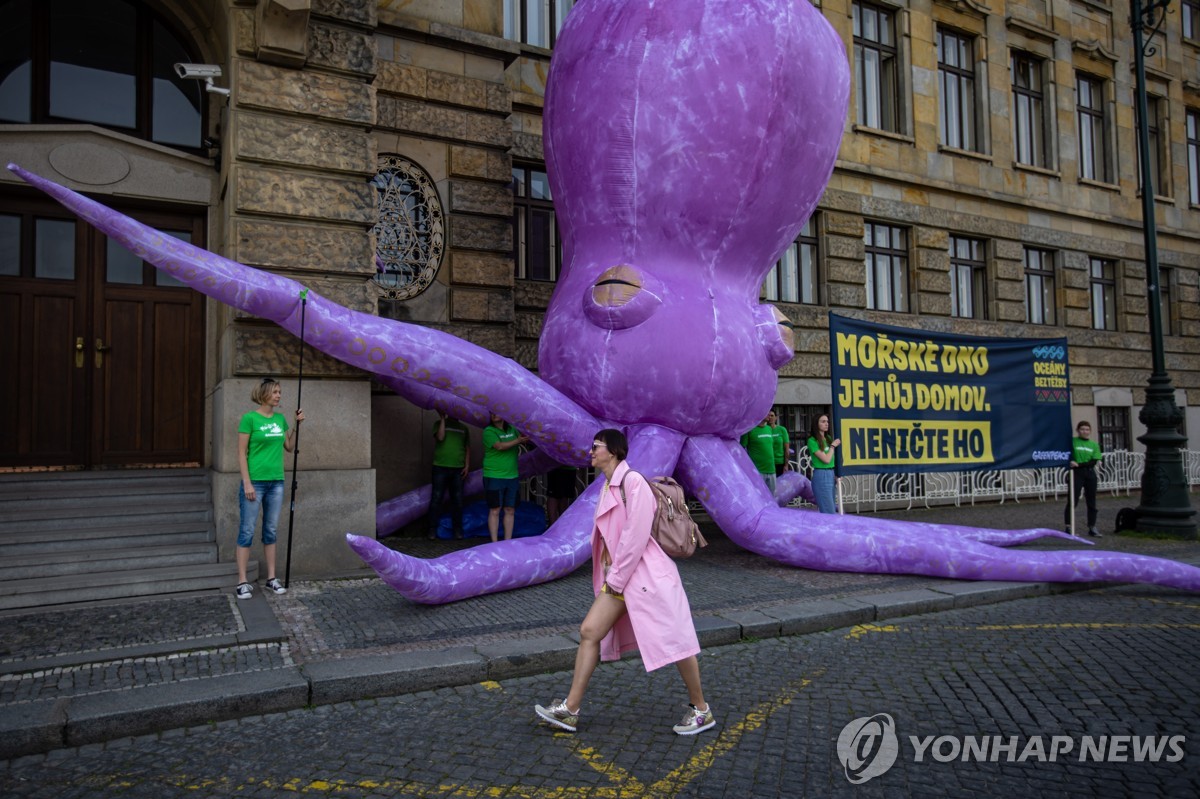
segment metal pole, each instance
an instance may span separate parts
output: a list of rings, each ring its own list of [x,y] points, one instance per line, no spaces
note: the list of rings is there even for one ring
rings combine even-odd
[[[1134,34],[1135,92],[1142,200],[1144,242],[1152,358],[1152,372],[1149,379],[1145,402],[1138,418],[1148,430],[1138,440],[1146,445],[1146,457],[1141,486],[1141,504],[1136,510],[1136,529],[1183,539],[1197,539],[1195,512],[1190,506],[1181,450],[1188,440],[1178,432],[1184,416],[1174,399],[1174,389],[1165,368],[1154,199],[1154,179],[1150,166],[1147,96],[1145,82],[1145,53],[1144,28],[1149,24],[1152,36],[1164,19],[1170,0],[1131,0],[1131,27]]]
[[[295,500],[298,483],[296,479],[300,439],[300,424],[297,422],[294,440],[291,492],[289,514],[287,552],[285,570],[285,587],[290,587],[290,569],[292,550],[292,538],[295,508]],[[299,357],[297,395],[297,412],[302,408],[301,400],[302,392],[305,323],[308,288],[304,288],[300,294],[301,308],[300,352]]]

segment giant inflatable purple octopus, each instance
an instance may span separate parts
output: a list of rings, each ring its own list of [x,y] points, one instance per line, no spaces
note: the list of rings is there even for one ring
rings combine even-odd
[[[815,207],[831,175],[846,119],[849,83],[845,44],[808,0],[582,0],[572,9],[555,47],[545,103],[545,149],[565,258],[540,341],[538,376],[508,359],[437,330],[352,312],[310,292],[303,338],[324,353],[372,373],[411,402],[481,426],[493,411],[530,436],[539,449],[522,459],[523,475],[546,472],[557,463],[585,466],[594,433],[605,427],[622,427],[630,440],[630,464],[645,475],[675,475],[734,543],[781,563],[817,570],[909,574],[980,580],[1147,582],[1200,591],[1200,569],[1172,561],[1113,552],[1004,550],[999,547],[1059,533],[1049,530],[1001,531],[820,514],[780,506],[809,486],[792,473],[772,498],[736,439],[765,416],[773,401],[777,370],[793,357],[792,330],[780,311],[757,301],[763,278]],[[434,604],[541,583],[570,573],[589,558],[596,483],[544,535],[473,547],[427,561],[395,552],[371,537],[347,535],[348,543],[388,584],[413,601]],[[10,168],[141,257],[210,297],[300,333],[302,285],[288,278],[248,268],[156,231],[10,164]],[[386,536],[427,511],[429,486],[378,506],[376,536]],[[468,493],[480,490],[478,471],[467,483]]]

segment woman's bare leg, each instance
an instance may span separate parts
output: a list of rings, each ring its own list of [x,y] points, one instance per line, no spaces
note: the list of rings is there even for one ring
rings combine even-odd
[[[599,660],[601,641],[626,612],[625,602],[606,593],[599,593],[580,627],[580,643],[577,653],[571,687],[566,699],[567,708],[574,711],[579,710],[590,679]]]
[[[685,683],[688,693],[690,703],[698,710],[708,710],[702,691],[700,674],[697,657],[693,655],[676,663],[679,672]]]

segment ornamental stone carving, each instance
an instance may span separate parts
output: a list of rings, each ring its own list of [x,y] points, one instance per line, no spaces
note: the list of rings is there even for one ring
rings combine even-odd
[[[397,155],[382,155],[379,160],[378,172],[370,184],[378,191],[379,219],[373,230],[376,238],[376,274],[374,282],[384,300],[405,300],[417,296],[431,285],[440,267],[445,247],[444,212],[434,184],[427,172],[412,161]]]

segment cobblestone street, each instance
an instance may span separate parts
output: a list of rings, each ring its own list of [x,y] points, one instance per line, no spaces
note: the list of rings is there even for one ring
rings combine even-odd
[[[598,668],[576,736],[536,724],[531,706],[562,697],[570,674],[550,674],[249,718],[26,757],[0,765],[0,795],[22,797],[294,795],[474,797],[719,797],[1020,795],[1025,796],[1194,796],[1200,793],[1200,683],[1193,657],[1200,640],[1200,600],[1188,594],[1148,587],[1117,587],[943,612],[816,634],[747,642],[708,650],[701,658],[704,681],[719,722],[714,732],[681,739],[669,730],[682,712],[682,687],[672,667],[647,675],[636,658]],[[899,747],[894,767],[869,781],[851,785],[838,754],[838,734],[853,720],[885,713],[894,718]],[[1132,746],[1079,762],[1084,738],[1123,736],[1183,736],[1181,760],[1161,744],[1159,762],[1136,762]],[[943,736],[1015,736],[1016,746],[999,752],[998,762],[934,761],[952,750],[950,742],[928,743]],[[1052,762],[1026,750],[1030,738],[1070,737],[1072,749]],[[927,742],[919,763],[913,739]]]

